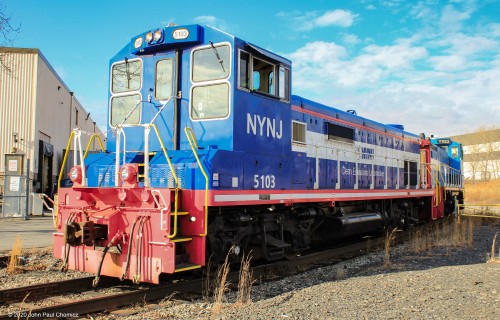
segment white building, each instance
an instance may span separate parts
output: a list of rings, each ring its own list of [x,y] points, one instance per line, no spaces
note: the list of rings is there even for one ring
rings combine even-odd
[[[2,61],[0,68],[0,175],[22,168],[29,158],[29,175],[33,182],[32,191],[37,192],[50,193],[59,171],[62,161],[63,153],[72,129],[78,127],[89,133],[100,133],[96,123],[76,98],[74,94],[61,79],[38,49],[32,49],[0,47],[0,57]],[[85,146],[90,139],[90,135],[84,135],[82,142]],[[92,142],[91,151],[100,146],[98,143]],[[0,181],[2,187],[4,182]]]
[[[500,129],[496,129],[492,130],[486,130],[452,137],[452,139],[462,143],[464,152],[464,175],[466,179],[475,180],[481,180],[500,179]]]

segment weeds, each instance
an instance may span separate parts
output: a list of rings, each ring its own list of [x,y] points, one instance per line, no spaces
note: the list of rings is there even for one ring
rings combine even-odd
[[[211,278],[210,278],[212,266],[212,256],[210,256],[207,265],[205,269],[204,274],[206,277],[202,284],[202,296],[207,303],[210,299],[211,285]]]
[[[205,281],[205,289],[204,294],[207,298],[210,293],[211,289],[213,289],[213,299],[212,314],[215,315],[221,312],[225,298],[225,294],[230,288],[230,284],[228,280],[229,270],[230,270],[229,255],[234,252],[232,247],[226,256],[224,263],[218,267],[217,276],[214,285],[211,287],[209,271],[207,273],[207,277]],[[251,294],[253,286],[255,282],[253,278],[253,272],[251,268],[251,263],[252,257],[251,252],[247,255],[243,255],[240,266],[239,275],[238,291],[236,295],[235,306],[239,306],[251,303],[252,301]]]
[[[474,239],[474,225],[471,220],[468,220],[468,227],[467,240],[467,244],[469,247],[473,247]]]
[[[236,300],[235,305],[241,305],[251,303],[251,293],[253,285],[255,281],[253,278],[253,272],[251,268],[250,264],[252,257],[251,252],[246,256],[246,258],[244,254],[241,261],[239,277],[238,291]]]
[[[384,263],[384,267],[386,267],[390,266],[391,262],[390,261],[390,250],[392,243],[395,239],[396,236],[395,233],[396,232],[400,230],[396,228],[394,228],[391,232],[387,231],[385,240],[384,244],[385,250]]]
[[[495,180],[485,181],[477,181],[474,183],[470,181],[466,181],[465,185],[466,193],[466,203],[471,204],[491,204],[500,203],[500,193],[497,191],[500,190],[500,178]]]
[[[337,279],[341,280],[346,278],[347,277],[347,273],[345,269],[343,268],[337,268],[335,274],[336,272],[336,279]]]
[[[21,315],[24,313],[25,313],[23,308],[24,304],[28,297],[29,297],[30,293],[26,294],[21,303],[21,307],[20,305],[19,310],[17,313],[17,318],[18,320],[21,319]],[[29,319],[31,315],[32,311],[33,310],[29,310],[29,312],[27,316],[25,315],[23,315],[27,318],[25,319]],[[14,313],[13,316],[15,315]]]
[[[220,313],[223,306],[223,302],[225,297],[225,293],[229,290],[229,282],[227,281],[227,277],[230,269],[229,264],[229,256],[233,249],[231,248],[226,256],[224,263],[218,268],[217,277],[214,290],[213,297],[213,302],[212,313],[216,314]]]
[[[447,248],[452,247],[463,247],[465,246],[472,247],[474,242],[474,224],[471,219],[467,219],[460,222],[450,216],[448,219],[437,222],[431,226],[422,227],[413,232],[410,237],[411,245],[413,252],[419,254],[427,250],[430,256],[434,248],[439,247],[443,247]]]
[[[492,245],[491,250],[490,259],[489,257],[488,263],[500,263],[500,249],[499,247],[499,252],[498,257],[496,257],[495,252],[496,244],[496,240],[498,235],[498,231],[494,236]]]
[[[23,240],[21,236],[17,236],[15,240],[14,244],[12,248],[8,264],[6,271],[10,274],[14,273],[18,271],[19,261],[22,251]]]

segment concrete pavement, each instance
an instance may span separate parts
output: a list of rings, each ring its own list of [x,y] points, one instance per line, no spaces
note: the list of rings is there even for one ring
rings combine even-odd
[[[52,235],[56,230],[53,225],[52,215],[48,212],[48,216],[32,215],[29,220],[24,220],[24,218],[0,218],[0,253],[8,253],[12,248],[17,236],[21,236],[23,240],[23,249],[27,249],[52,246]]]

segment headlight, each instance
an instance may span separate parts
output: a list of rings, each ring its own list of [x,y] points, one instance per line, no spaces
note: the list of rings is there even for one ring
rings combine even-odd
[[[159,41],[162,37],[162,30],[156,30],[154,33],[154,39],[155,41]]]
[[[153,38],[153,34],[152,32],[148,32],[145,37],[145,41],[148,43],[150,43],[151,42]]]
[[[132,183],[137,182],[135,181],[137,174],[137,169],[132,165],[128,164],[123,166],[122,166],[119,172],[121,180],[125,182]]]
[[[137,37],[134,43],[134,46],[136,49],[142,46],[143,41],[142,37],[138,37],[138,39]]]
[[[70,171],[68,175],[72,182],[75,183],[80,183],[81,177],[81,168],[78,166],[74,166]]]
[[[122,167],[120,170],[120,176],[123,181],[129,180],[128,179],[130,175],[130,171],[128,167]]]

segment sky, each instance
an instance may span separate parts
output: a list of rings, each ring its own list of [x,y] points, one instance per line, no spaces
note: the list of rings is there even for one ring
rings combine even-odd
[[[13,25],[21,28],[11,46],[39,49],[76,97],[101,128],[105,129],[108,99],[108,66],[110,58],[139,33],[171,23],[180,25],[198,23],[212,26],[281,55],[292,60],[292,93],[342,110],[355,109],[358,115],[380,122],[403,124],[406,130],[418,134],[422,132],[442,137],[472,132],[480,128],[498,128],[500,124],[500,0],[430,0],[416,1],[394,0],[312,0],[308,1],[272,0],[233,1],[201,0],[174,1],[84,0],[0,0]]]

